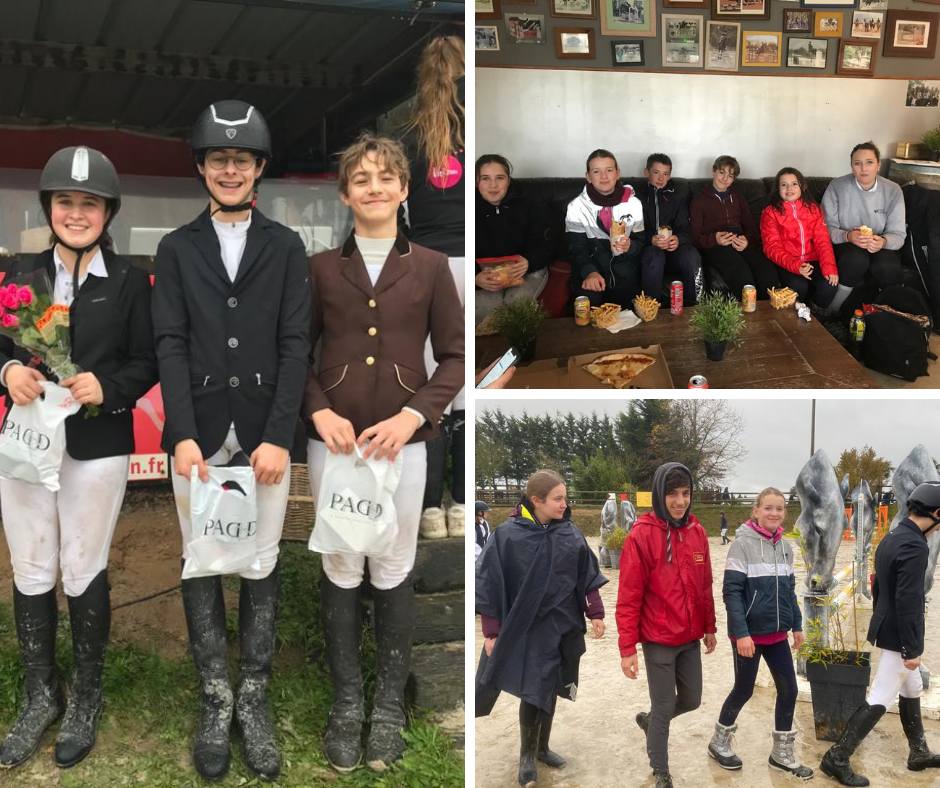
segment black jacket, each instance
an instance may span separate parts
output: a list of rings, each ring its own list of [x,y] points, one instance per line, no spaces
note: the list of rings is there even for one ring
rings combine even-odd
[[[506,195],[498,206],[493,206],[483,198],[477,189],[475,198],[476,216],[476,230],[474,256],[478,258],[500,257],[518,254],[526,258],[529,264],[527,273],[543,269],[551,262],[551,250],[549,222],[524,195],[522,187],[515,181],[511,181]],[[478,265],[475,272],[481,271]]]
[[[249,455],[262,441],[290,449],[300,412],[309,352],[310,301],[307,257],[298,235],[254,210],[245,248],[234,283],[230,281],[222,260],[220,243],[207,210],[196,219],[165,237],[157,248],[153,319],[166,419],[162,444],[169,454],[182,439],[196,440],[205,459],[219,450],[233,421],[241,448]]]
[[[475,536],[476,544],[482,549],[485,545],[490,533],[489,523],[484,519],[480,522],[475,522]]]
[[[881,648],[902,653],[903,659],[912,659],[921,655],[924,650],[925,618],[925,601],[924,580],[928,562],[928,547],[925,534],[909,519],[905,518],[880,541],[875,554],[875,578],[872,590],[874,610],[866,639]]]
[[[157,381],[157,365],[154,353],[151,323],[151,289],[148,274],[108,250],[101,250],[109,276],[100,278],[89,273],[69,309],[72,343],[71,360],[84,371],[92,372],[99,380],[104,396],[98,417],[85,419],[85,408],[65,420],[67,450],[72,459],[88,460],[132,454],[135,448],[132,411],[138,399],[144,396]],[[55,263],[51,249],[34,257],[22,256],[15,259],[4,282],[16,281],[17,275],[45,269],[53,286],[55,282]],[[15,345],[10,338],[0,336],[0,368],[13,358],[29,365],[33,355]],[[13,403],[5,389],[1,389],[5,395],[8,409]],[[47,369],[39,368],[50,381],[55,379]]]
[[[911,184],[901,188],[904,194],[908,234],[901,252],[902,260],[908,266],[916,266],[929,292],[929,300],[933,318],[934,331],[940,332],[940,254],[940,193],[915,184]]]
[[[671,180],[661,189],[656,189],[647,182],[637,186],[636,194],[643,207],[645,235],[645,244],[650,245],[653,236],[658,234],[658,227],[666,225],[670,226],[680,245],[692,245],[692,238],[688,202],[686,198],[677,194]]]

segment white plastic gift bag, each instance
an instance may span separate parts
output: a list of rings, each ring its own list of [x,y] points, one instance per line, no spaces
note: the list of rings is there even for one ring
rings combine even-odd
[[[393,497],[399,483],[402,467],[401,452],[392,463],[385,459],[364,458],[358,446],[351,454],[327,454],[319,489],[316,496],[316,522],[307,547],[312,551],[323,553],[338,553],[381,556],[397,536],[398,526]]]
[[[52,491],[59,491],[59,474],[66,447],[65,420],[80,409],[82,405],[74,400],[69,389],[47,381],[39,383],[44,392],[29,404],[24,406],[13,404],[0,431],[0,477],[43,486]]]
[[[190,517],[192,536],[182,574],[183,579],[240,572],[249,569],[260,570],[257,555],[257,504],[255,471],[248,465],[233,466],[208,466],[209,482],[199,480],[198,469],[195,465],[191,473]]]

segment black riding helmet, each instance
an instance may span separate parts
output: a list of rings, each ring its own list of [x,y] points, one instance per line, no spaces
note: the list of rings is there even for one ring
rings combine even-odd
[[[927,533],[940,523],[940,519],[933,517],[933,513],[940,508],[940,481],[928,481],[920,484],[912,491],[907,501],[909,511],[913,514],[931,519],[934,524],[924,533]]]
[[[479,513],[489,511],[490,507],[483,501],[475,501],[475,513]]]

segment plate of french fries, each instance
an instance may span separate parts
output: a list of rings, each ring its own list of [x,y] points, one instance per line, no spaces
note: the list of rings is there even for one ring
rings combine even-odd
[[[783,309],[793,305],[797,299],[797,293],[788,286],[783,288],[769,288],[767,291],[772,305],[774,309]]]
[[[645,296],[645,293],[642,293],[634,299],[634,309],[637,315],[645,322],[651,322],[656,316],[660,307],[660,302],[653,298]]]
[[[614,303],[607,303],[597,307],[591,307],[591,323],[597,327],[607,329],[616,323],[619,317],[621,309],[621,305]]]

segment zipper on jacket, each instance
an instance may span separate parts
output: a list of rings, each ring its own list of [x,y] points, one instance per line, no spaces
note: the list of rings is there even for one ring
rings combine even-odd
[[[777,564],[776,545],[774,545],[775,580],[775,596],[777,619],[777,626],[776,631],[780,632],[779,604],[779,578]]]
[[[793,212],[794,217],[799,225],[801,238],[801,265],[806,254],[805,249],[805,238],[803,226],[801,221],[797,215],[796,205],[794,201],[791,205]]]
[[[753,598],[751,603],[747,610],[746,609],[745,618],[749,614],[756,600],[757,593],[758,593],[756,589],[755,589]]]

